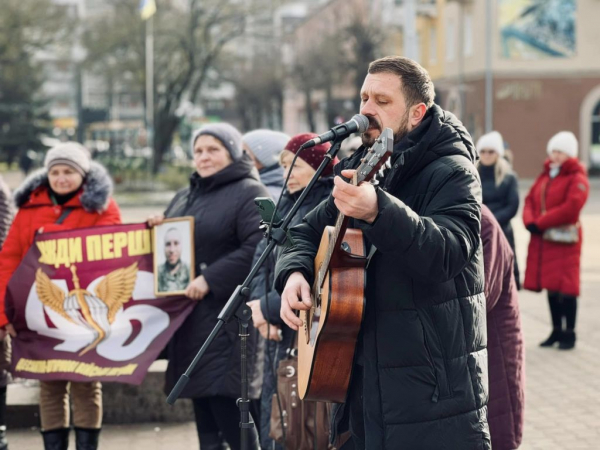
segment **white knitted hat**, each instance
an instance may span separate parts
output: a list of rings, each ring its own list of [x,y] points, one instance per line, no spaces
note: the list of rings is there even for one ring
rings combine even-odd
[[[501,157],[503,157],[505,152],[504,142],[502,137],[500,133],[496,131],[492,131],[492,132],[485,134],[478,139],[476,146],[478,153],[483,149],[494,150]]]
[[[65,142],[57,145],[49,150],[46,155],[44,163],[45,168],[49,170],[52,167],[56,165],[62,164],[70,166],[84,176],[90,171],[90,152],[83,146],[76,142]]]
[[[549,141],[547,147],[547,151],[548,155],[551,155],[552,151],[559,151],[564,153],[573,158],[578,156],[578,140],[572,132],[566,131],[561,131],[552,137]]]

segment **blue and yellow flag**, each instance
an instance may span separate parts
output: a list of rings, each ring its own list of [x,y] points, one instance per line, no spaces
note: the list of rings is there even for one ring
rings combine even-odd
[[[153,16],[156,12],[156,5],[155,0],[140,0],[139,9],[141,16],[142,20],[146,20]]]

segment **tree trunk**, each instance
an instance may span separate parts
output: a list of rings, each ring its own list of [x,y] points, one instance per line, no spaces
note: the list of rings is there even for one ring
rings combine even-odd
[[[326,100],[326,110],[327,126],[328,128],[333,126],[335,122],[335,119],[337,115],[333,103],[333,92],[332,81],[328,80],[325,88]]]
[[[310,132],[315,132],[316,127],[315,122],[314,113],[312,107],[312,92],[310,87],[305,87],[304,91],[305,97],[305,104],[307,121]]]
[[[157,174],[162,164],[165,155],[168,151],[172,142],[172,138],[175,131],[179,125],[181,119],[174,115],[166,115],[160,114],[156,122],[156,129],[154,143],[154,149],[152,170],[153,174]]]

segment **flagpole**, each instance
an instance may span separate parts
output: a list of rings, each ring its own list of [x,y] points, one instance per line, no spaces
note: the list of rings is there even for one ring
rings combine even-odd
[[[146,126],[148,146],[152,151],[152,158],[153,160],[155,150],[154,147],[154,53],[153,49],[154,45],[154,33],[153,31],[154,13],[146,21],[146,37],[145,41],[146,53]]]

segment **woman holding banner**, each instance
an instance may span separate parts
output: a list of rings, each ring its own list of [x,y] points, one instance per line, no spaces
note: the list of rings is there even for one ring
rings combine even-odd
[[[4,301],[8,282],[33,243],[36,233],[58,231],[121,223],[120,211],[115,201],[111,198],[112,182],[106,170],[100,165],[91,161],[88,150],[77,142],[62,143],[48,151],[43,168],[29,176],[14,194],[16,205],[19,209],[0,253],[0,323],[2,337],[8,332],[15,338],[16,333],[7,316]],[[40,382],[40,414],[43,440],[45,450],[64,450],[68,448],[70,417],[70,402],[72,405],[77,449],[97,450],[102,419],[102,394],[100,382],[72,382],[59,380]]]
[[[167,348],[169,363],[166,375],[166,393],[170,391],[208,337],[217,322],[217,316],[237,286],[242,283],[250,270],[255,249],[262,236],[259,228],[260,216],[254,202],[255,197],[268,197],[269,193],[261,183],[252,159],[243,151],[242,137],[238,130],[226,123],[208,124],[194,133],[191,143],[196,171],[190,178],[190,185],[175,196],[163,215],[148,219],[149,225],[159,225],[165,218],[193,216],[195,220],[194,242],[196,278],[186,288],[186,296],[199,302],[173,337]],[[192,399],[199,438],[202,450],[222,449],[222,444],[225,440],[232,450],[240,449],[239,413],[235,400],[240,397],[240,358],[237,320],[232,320],[222,328],[196,368],[180,397]],[[256,359],[258,334],[254,327],[249,327],[250,334],[248,347],[250,387],[249,399],[258,399],[260,395],[259,371]]]

